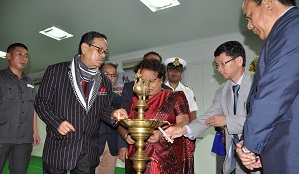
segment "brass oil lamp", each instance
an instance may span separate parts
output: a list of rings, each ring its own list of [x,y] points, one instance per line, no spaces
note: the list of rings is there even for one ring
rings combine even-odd
[[[149,90],[149,87],[150,81],[148,78],[144,83],[141,78],[140,69],[139,69],[135,76],[134,80],[135,82],[133,89],[135,93],[136,93],[138,97],[138,101],[135,106],[138,110],[138,119],[120,119],[119,118],[118,123],[122,125],[128,129],[128,131],[135,140],[136,142],[135,144],[136,150],[132,156],[130,158],[133,162],[133,167],[136,172],[136,174],[142,174],[146,167],[146,164],[149,159],[144,151],[145,143],[145,141],[149,138],[153,131],[155,129],[163,125],[169,124],[169,122],[165,121],[159,121],[155,119],[149,119],[151,120],[144,119],[145,108],[146,109],[147,109],[146,98],[148,94]]]

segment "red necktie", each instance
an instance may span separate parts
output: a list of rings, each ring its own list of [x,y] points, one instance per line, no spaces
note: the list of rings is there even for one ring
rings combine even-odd
[[[87,82],[84,80],[82,80],[82,85],[81,83],[83,91],[83,92],[87,100],[88,96],[88,90],[89,92],[88,87],[88,82]]]

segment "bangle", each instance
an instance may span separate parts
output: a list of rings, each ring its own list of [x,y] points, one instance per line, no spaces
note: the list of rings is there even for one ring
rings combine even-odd
[[[244,147],[243,145],[241,149],[244,154],[248,154],[252,152],[250,151],[245,149],[245,145]]]

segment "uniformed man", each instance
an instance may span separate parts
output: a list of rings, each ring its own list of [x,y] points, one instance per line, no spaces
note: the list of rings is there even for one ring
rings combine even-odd
[[[187,98],[189,104],[190,112],[190,121],[191,121],[196,118],[196,112],[198,109],[195,96],[191,88],[182,84],[180,81],[182,77],[183,71],[184,69],[187,65],[186,61],[184,59],[177,57],[171,57],[173,58],[169,58],[164,62],[167,68],[167,76],[168,80],[165,84],[170,87],[175,91],[183,91],[185,94]]]

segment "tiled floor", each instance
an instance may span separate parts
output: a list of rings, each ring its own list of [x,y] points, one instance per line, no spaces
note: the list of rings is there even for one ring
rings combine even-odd
[[[29,166],[27,173],[28,174],[42,174],[42,162],[41,157],[31,156],[31,158]],[[120,168],[116,167],[115,172],[114,174],[123,174],[125,173],[123,168]],[[8,168],[8,162],[7,162],[2,173],[3,174],[10,174]]]

